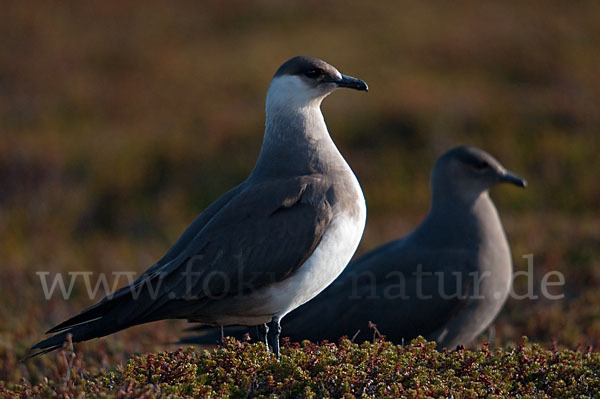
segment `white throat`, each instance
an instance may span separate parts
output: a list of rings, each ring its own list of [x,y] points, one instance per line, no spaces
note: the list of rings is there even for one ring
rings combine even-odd
[[[323,99],[333,91],[310,87],[297,76],[285,75],[273,79],[268,90],[266,101],[266,133],[265,137],[266,141],[277,140],[288,141],[290,133],[301,137],[295,137],[311,141],[330,138],[320,107]]]
[[[315,107],[320,107],[322,100],[333,91],[335,90],[335,85],[311,87],[299,76],[283,75],[273,79],[270,85],[267,93],[266,104],[267,113],[271,110],[277,109],[283,107],[296,108]]]

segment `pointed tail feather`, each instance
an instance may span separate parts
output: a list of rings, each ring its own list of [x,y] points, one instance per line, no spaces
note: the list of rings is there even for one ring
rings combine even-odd
[[[154,301],[150,296],[146,287],[156,284],[156,279],[162,277],[158,274],[144,279],[142,278],[130,285],[122,288],[113,294],[104,298],[99,302],[86,309],[79,314],[61,323],[47,331],[46,334],[57,333],[81,324],[84,324],[101,318],[115,311],[123,311],[122,307],[136,303],[135,309],[139,311],[141,307],[150,307]],[[135,298],[134,295],[134,290],[140,290]],[[146,284],[140,288],[139,288],[141,284]]]
[[[68,334],[72,334],[72,342],[79,342],[102,337],[132,326],[143,323],[144,321],[139,322],[135,321],[126,324],[112,323],[108,320],[101,318],[87,323],[77,325],[71,328],[62,331],[37,343],[31,348],[31,352],[24,360],[53,351],[62,347],[63,343],[66,339]]]
[[[123,288],[113,296],[106,298],[75,316],[51,329],[46,333],[57,333],[43,340],[32,347],[32,351],[39,349],[26,357],[29,358],[50,352],[61,347],[68,334],[72,334],[72,342],[79,342],[108,335],[133,326],[166,318],[178,318],[172,307],[179,304],[170,304],[170,306],[164,306],[168,298],[166,295],[154,298],[146,291],[142,291],[135,299],[129,286]]]

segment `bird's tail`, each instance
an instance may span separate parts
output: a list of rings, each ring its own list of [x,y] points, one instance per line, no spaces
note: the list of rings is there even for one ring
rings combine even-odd
[[[54,335],[38,343],[31,348],[30,352],[24,360],[61,348],[69,333],[72,337],[72,342],[79,342],[108,335],[133,326],[161,319],[165,314],[164,310],[168,307],[172,311],[173,302],[166,305],[166,295],[154,296],[147,290],[140,290],[137,296],[131,286],[127,286],[73,317],[45,332]],[[176,314],[170,313],[171,318],[176,318]]]

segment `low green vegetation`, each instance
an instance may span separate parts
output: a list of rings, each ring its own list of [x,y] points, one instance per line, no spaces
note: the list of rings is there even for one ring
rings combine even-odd
[[[598,397],[600,393],[600,352],[545,349],[524,339],[518,346],[492,350],[486,345],[476,350],[457,349],[452,351],[436,351],[434,343],[418,338],[406,346],[397,346],[385,341],[358,345],[344,339],[337,345],[328,343],[316,345],[306,341],[301,344],[285,345],[280,362],[266,355],[263,344],[248,344],[230,340],[220,349],[199,351],[190,349],[135,356],[123,365],[91,375],[82,364],[75,362],[67,380],[65,366],[68,355],[65,351],[57,356],[63,361],[55,366],[54,374],[57,379],[47,380],[35,385],[19,384],[0,385],[0,396],[5,397],[42,397],[58,395],[65,397],[130,397],[156,398],[161,397],[246,398],[250,397],[309,398],[323,397],[366,398],[399,397],[419,398],[436,397],[472,398],[476,397],[503,398],[516,396],[542,398],[575,397]]]

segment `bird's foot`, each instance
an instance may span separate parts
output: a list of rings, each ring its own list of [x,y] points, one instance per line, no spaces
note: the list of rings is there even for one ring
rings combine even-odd
[[[268,329],[268,340],[273,350],[273,352],[278,360],[280,359],[280,344],[279,340],[281,331],[280,319],[274,317],[267,327]]]
[[[256,326],[258,338],[258,340],[263,342],[265,345],[267,354],[270,352],[269,347],[269,342],[268,337],[269,331],[270,329],[268,324],[264,322],[264,324]]]

